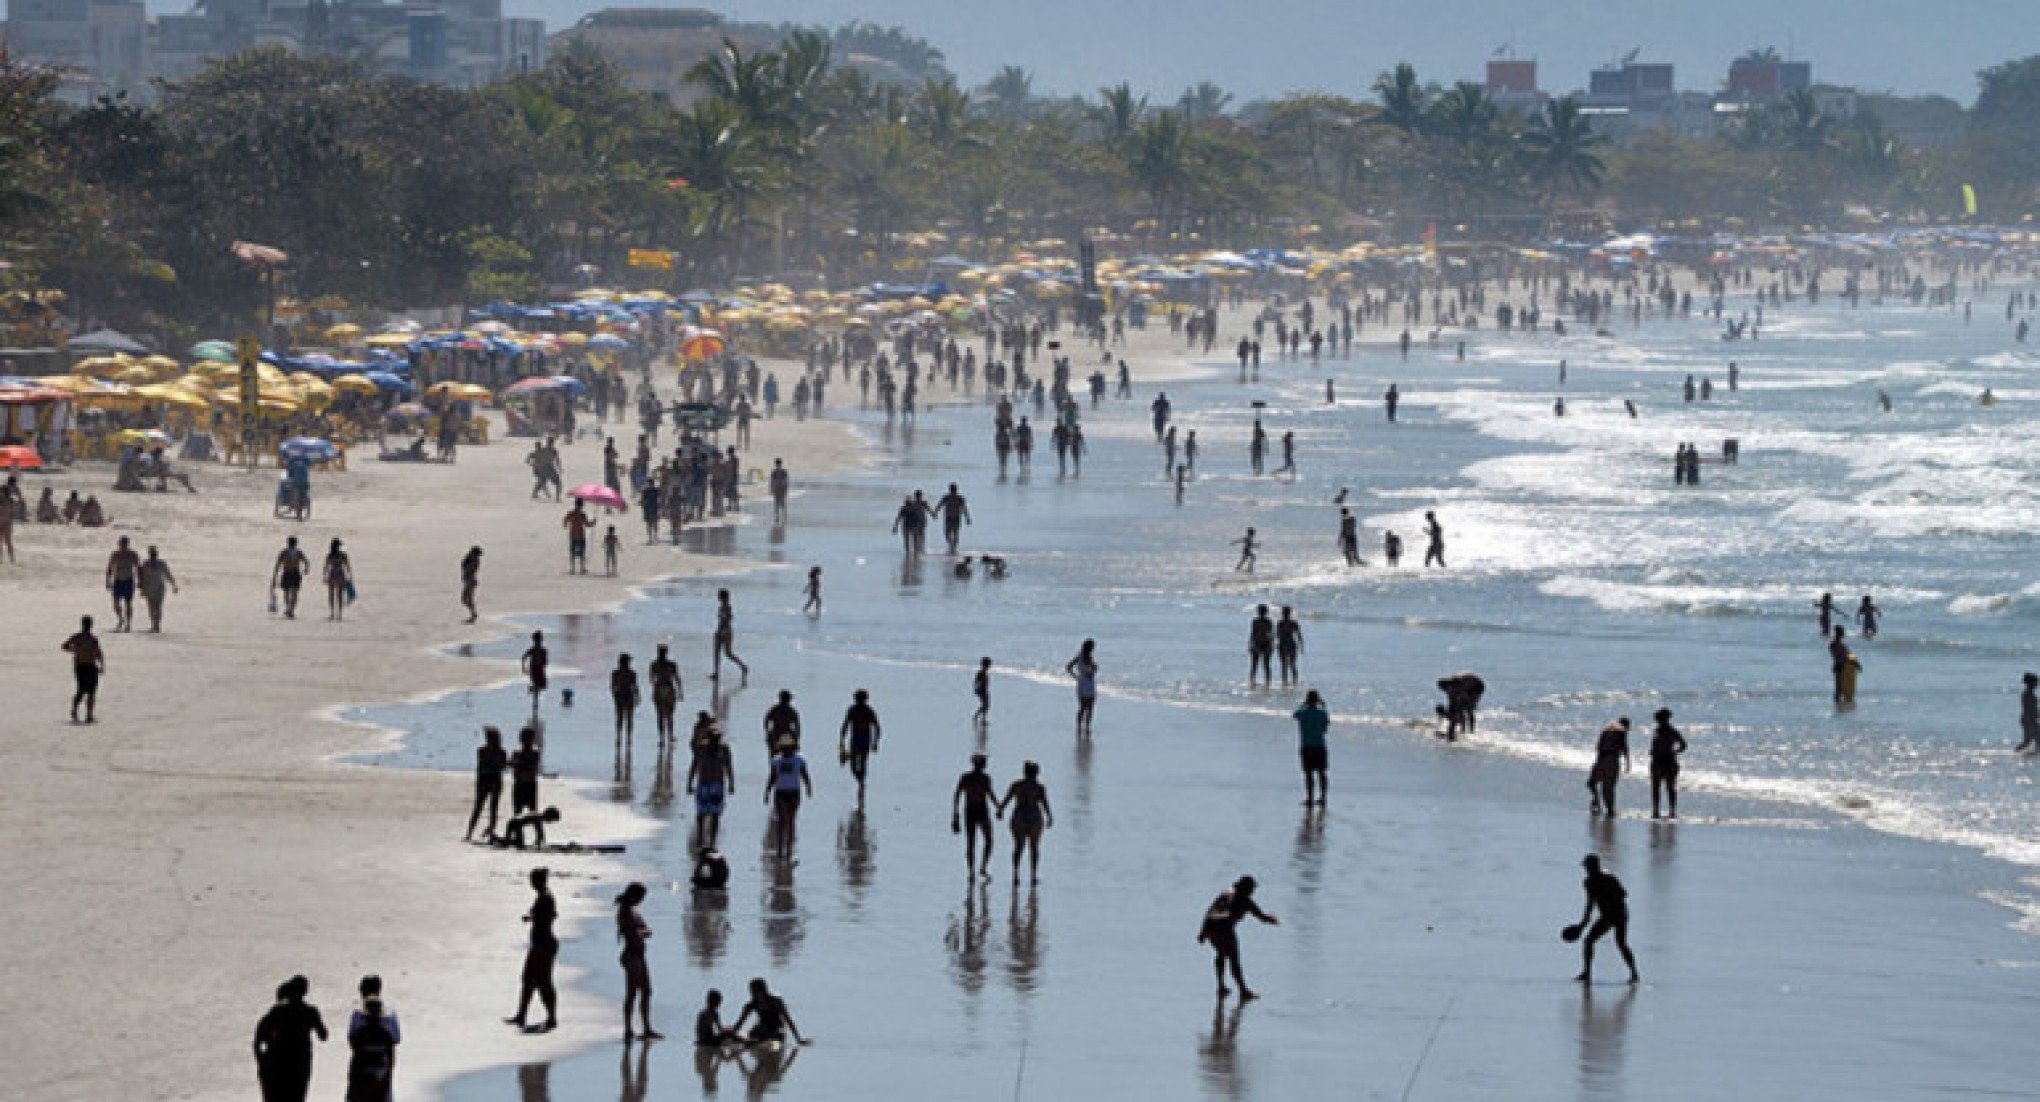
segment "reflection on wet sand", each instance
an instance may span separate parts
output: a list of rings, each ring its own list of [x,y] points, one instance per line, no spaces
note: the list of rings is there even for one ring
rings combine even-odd
[[[1251,1095],[1237,1050],[1237,1038],[1245,1006],[1243,1002],[1230,1004],[1221,1000],[1215,1003],[1210,1030],[1200,1040],[1198,1051],[1201,1076],[1209,1094],[1226,1099],[1244,1099]]]
[[[620,1079],[619,1102],[646,1102],[649,1098],[649,1056],[652,1046],[649,1041],[633,1046],[626,1043],[621,1050],[619,1075]]]
[[[1637,991],[1634,985],[1625,985],[1611,997],[1604,995],[1597,999],[1593,985],[1582,985],[1581,991],[1579,1030],[1579,1058],[1578,1069],[1581,1098],[1619,1097],[1624,1094],[1622,1072],[1628,1016]]]
[[[1024,905],[1019,891],[1013,893],[1008,916],[1008,957],[1006,969],[1014,989],[1023,995],[1033,993],[1037,987],[1043,953],[1042,939],[1039,928],[1039,904],[1037,892],[1031,888],[1026,891]]]
[[[784,861],[770,864],[770,877],[764,889],[761,910],[761,923],[764,942],[776,967],[783,968],[790,964],[805,939],[805,920],[796,895],[794,884],[794,862]]]
[[[984,988],[986,965],[986,945],[991,925],[983,884],[974,883],[967,888],[961,914],[952,911],[945,940],[951,959],[951,975],[966,993],[975,995]]]
[[[611,795],[613,802],[627,805],[634,800],[633,767],[634,750],[633,741],[619,736],[615,742],[613,777]]]
[[[550,1064],[522,1064],[517,1070],[520,1102],[550,1102]]]
[[[731,925],[728,915],[728,892],[721,890],[697,890],[692,890],[683,927],[690,958],[697,968],[705,971],[714,969],[726,951]]]
[[[865,893],[872,883],[875,872],[875,836],[868,824],[863,807],[853,808],[843,819],[838,830],[837,864],[846,892],[848,904],[852,911],[861,910]]]
[[[672,742],[662,742],[656,756],[652,786],[646,807],[657,816],[663,818],[670,816],[674,801],[674,746]]]

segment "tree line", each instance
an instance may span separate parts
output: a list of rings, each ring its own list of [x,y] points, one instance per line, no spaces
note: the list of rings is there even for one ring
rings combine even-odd
[[[540,69],[483,89],[451,89],[373,73],[351,60],[260,49],[223,60],[144,105],[113,99],[76,109],[55,102],[50,73],[0,60],[0,210],[9,288],[58,287],[95,323],[219,333],[259,315],[267,287],[227,246],[238,240],[272,245],[290,255],[288,282],[303,299],[386,307],[529,298],[591,264],[618,279],[631,248],[675,251],[674,286],[792,273],[824,273],[837,282],[911,272],[910,258],[995,239],[1008,244],[1110,233],[1128,249],[1161,253],[1294,242],[1410,241],[1428,225],[1458,237],[1532,240],[1584,218],[1625,228],[1839,226],[1867,213],[1930,220],[1962,216],[1962,184],[1974,184],[1994,222],[2032,215],[2040,171],[2040,56],[1980,73],[1979,97],[1945,141],[1922,150],[1888,132],[1874,108],[1831,118],[1809,92],[1745,111],[1709,137],[1643,132],[1618,145],[1575,99],[1556,98],[1529,115],[1503,109],[1478,84],[1427,84],[1406,63],[1380,75],[1363,97],[1302,93],[1240,105],[1209,81],[1159,104],[1120,83],[1077,98],[1036,95],[1026,71],[1010,66],[974,90],[943,74],[906,88],[837,62],[831,34],[793,29],[777,47],[750,53],[728,43],[689,73],[697,97],[681,106],[632,89],[619,69],[588,47],[566,48]]]

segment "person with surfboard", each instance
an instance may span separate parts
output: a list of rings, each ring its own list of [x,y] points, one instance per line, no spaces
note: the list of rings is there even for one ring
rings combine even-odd
[[[1586,874],[1583,884],[1586,896],[1585,908],[1579,923],[1563,928],[1562,937],[1567,942],[1580,941],[1584,930],[1582,971],[1575,978],[1577,982],[1591,983],[1595,942],[1612,932],[1619,951],[1629,969],[1629,983],[1633,985],[1640,981],[1633,953],[1627,943],[1628,910],[1625,890],[1618,878],[1602,870],[1599,858],[1591,853],[1581,861]],[[1599,909],[1599,917],[1589,929],[1588,923]]]

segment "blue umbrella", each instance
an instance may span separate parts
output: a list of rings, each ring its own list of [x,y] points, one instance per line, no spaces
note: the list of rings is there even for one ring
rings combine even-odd
[[[408,394],[413,391],[411,384],[400,376],[385,370],[373,370],[365,373],[364,377],[375,384],[380,390],[391,391]]]
[[[313,437],[298,437],[286,441],[279,446],[279,453],[287,459],[301,459],[313,462],[327,462],[337,457],[339,453],[338,447],[326,439]]]
[[[569,375],[557,375],[552,377],[555,382],[566,389],[575,397],[585,396],[588,392],[588,386],[579,379]]]
[[[629,342],[613,334],[604,332],[597,334],[589,339],[587,347],[606,349],[625,349],[629,347]]]

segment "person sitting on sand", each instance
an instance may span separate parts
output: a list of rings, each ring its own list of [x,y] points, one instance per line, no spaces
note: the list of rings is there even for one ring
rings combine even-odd
[[[695,1042],[697,1046],[707,1048],[720,1048],[727,1045],[742,1043],[742,1037],[733,1029],[727,1027],[721,1022],[720,1013],[723,997],[719,990],[711,989],[707,992],[704,1007],[697,1015],[695,1030]]]
[[[55,499],[53,487],[45,486],[35,508],[34,519],[36,523],[51,524],[60,522],[63,518]]]
[[[504,831],[498,836],[489,839],[491,845],[500,848],[523,850],[528,848],[543,849],[546,845],[545,824],[559,822],[561,817],[558,807],[548,807],[541,812],[531,812],[512,816],[507,822]],[[526,842],[526,831],[530,832],[530,841]]]
[[[143,466],[143,473],[145,477],[153,476],[156,480],[156,489],[160,492],[167,492],[167,484],[171,479],[179,482],[188,492],[195,493],[195,489],[187,476],[173,469],[163,447],[157,446],[151,450]]]
[[[763,978],[754,978],[749,983],[750,1000],[742,1010],[733,1028],[749,1045],[756,1045],[781,1042],[789,1032],[797,1043],[806,1044],[783,999],[771,993]],[[744,1024],[755,1017],[756,1024],[747,1035],[743,1033]]]
[[[82,507],[82,502],[77,491],[72,490],[63,505],[61,513],[63,522],[67,524],[76,523]]]
[[[109,523],[108,518],[95,495],[88,495],[78,511],[76,522],[82,527],[102,527]]]

